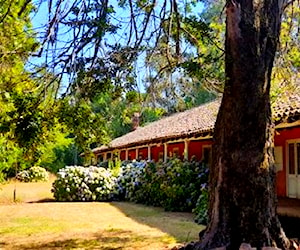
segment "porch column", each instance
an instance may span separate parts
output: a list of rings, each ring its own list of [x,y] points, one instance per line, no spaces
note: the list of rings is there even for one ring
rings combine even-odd
[[[151,147],[152,146],[148,145],[148,160],[151,160]]]
[[[125,156],[125,160],[128,161],[128,149],[126,147]]]
[[[135,157],[138,161],[139,157],[138,152],[138,148],[136,148],[136,157]]]
[[[167,147],[167,143],[162,144],[164,145],[164,162],[166,162],[168,157],[167,153],[168,153]]]
[[[106,151],[103,155],[103,161],[106,161],[107,159],[107,155]]]
[[[184,141],[184,159],[187,160],[188,160],[188,153],[189,141],[190,140],[186,139]]]

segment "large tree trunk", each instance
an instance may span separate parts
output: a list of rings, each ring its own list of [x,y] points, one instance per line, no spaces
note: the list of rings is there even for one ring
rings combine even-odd
[[[289,243],[282,230],[276,214],[276,195],[273,145],[274,127],[272,122],[269,96],[271,71],[279,37],[282,9],[282,0],[228,0],[226,8],[227,19],[226,28],[226,82],[222,101],[215,127],[214,137],[213,162],[210,172],[210,221],[202,241],[194,245],[193,249],[210,249],[224,246],[228,249],[238,250],[241,243],[248,243],[259,249],[264,246],[277,246],[286,250]]]

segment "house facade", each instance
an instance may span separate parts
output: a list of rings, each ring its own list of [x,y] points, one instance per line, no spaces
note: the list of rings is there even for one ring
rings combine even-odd
[[[178,113],[149,124],[143,127],[139,127],[135,130],[125,135],[111,141],[108,145],[104,145],[98,148],[92,150],[98,162],[103,161],[117,157],[122,160],[145,159],[149,159],[154,161],[165,160],[169,157],[175,156],[180,158],[189,160],[193,157],[200,161],[204,161],[209,164],[211,161],[211,156],[213,140],[212,139],[214,126],[220,105],[220,99],[183,112]],[[273,111],[273,115],[276,127],[276,131],[274,141],[275,163],[277,171],[277,195],[283,197],[300,198],[300,95],[292,95],[282,98],[274,104]]]

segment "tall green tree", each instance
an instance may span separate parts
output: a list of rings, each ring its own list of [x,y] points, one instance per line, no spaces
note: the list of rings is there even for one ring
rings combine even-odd
[[[0,49],[0,131],[1,144],[0,145],[2,153],[1,155],[0,168],[1,172],[13,168],[17,158],[22,159],[23,149],[18,147],[18,139],[16,138],[15,129],[20,123],[14,122],[12,117],[17,108],[15,104],[16,96],[18,96],[23,92],[30,92],[33,86],[32,82],[29,78],[29,74],[25,72],[24,68],[26,60],[34,49],[36,45],[33,35],[30,31],[31,26],[29,18],[29,14],[33,6],[25,1],[12,2],[1,1],[0,6],[0,38],[1,42]]]
[[[48,76],[44,74],[42,80],[31,74],[26,67],[29,57],[36,51],[38,44],[31,25],[30,14],[34,9],[32,2],[23,0],[25,1],[1,1],[0,6],[0,102],[0,149],[1,153],[0,160],[0,169],[2,176],[6,173],[11,174],[15,174],[15,169],[18,170],[40,164],[45,155],[50,153],[45,150],[52,143],[58,143],[58,137],[63,134],[61,126],[59,126],[57,118],[55,118],[57,110],[55,106],[55,93],[57,89],[55,83],[48,89],[43,88],[48,84]]]

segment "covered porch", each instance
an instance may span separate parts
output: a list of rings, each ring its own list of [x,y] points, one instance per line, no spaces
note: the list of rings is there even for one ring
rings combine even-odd
[[[284,216],[295,217],[300,218],[300,199],[283,197],[279,197],[281,198],[278,198],[278,206],[277,210],[279,215]],[[300,230],[300,223],[299,226],[299,232]]]

